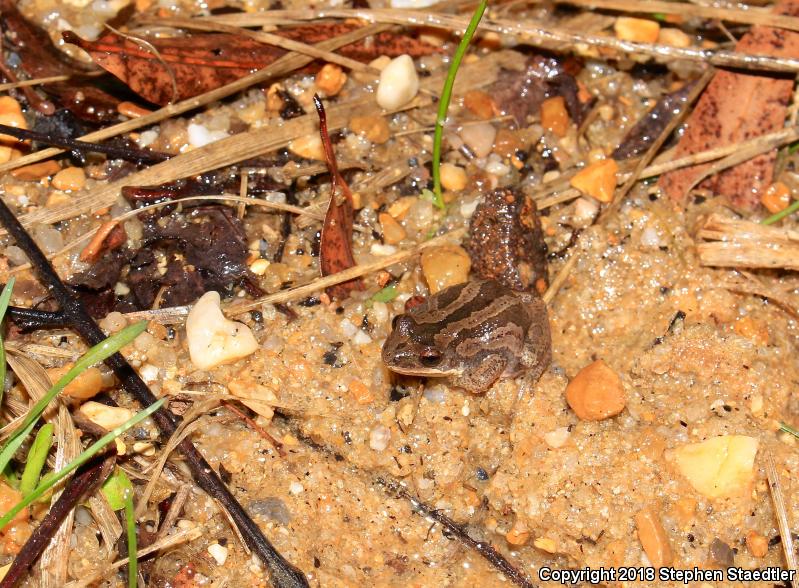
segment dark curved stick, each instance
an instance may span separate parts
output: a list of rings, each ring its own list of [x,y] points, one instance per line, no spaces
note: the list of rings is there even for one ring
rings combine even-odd
[[[40,524],[33,532],[13,561],[6,574],[0,583],[0,588],[11,588],[21,581],[47,546],[68,514],[84,496],[92,493],[102,484],[111,472],[116,460],[115,456],[105,458],[100,456],[81,467],[69,481],[60,496],[52,506]]]
[[[163,153],[94,143],[63,137],[53,136],[35,131],[0,124],[0,132],[14,137],[21,140],[32,140],[43,144],[73,151],[102,153],[112,158],[117,158],[142,163],[158,163],[169,159],[170,155]]]
[[[247,544],[261,559],[269,570],[273,585],[277,588],[304,588],[309,586],[304,574],[288,562],[273,546],[189,439],[187,438],[178,445],[197,484],[214,499],[218,500],[227,511]],[[39,278],[59,305],[60,311],[71,327],[90,345],[98,344],[106,338],[104,333],[67,286],[63,282],[47,258],[3,200],[0,198],[0,222],[27,256]],[[156,401],[156,397],[121,354],[115,353],[105,361],[129,393],[143,406],[148,406]],[[168,410],[162,408],[151,416],[164,436],[169,437],[175,432],[177,424],[176,417]]]
[[[26,332],[42,329],[62,328],[71,326],[69,322],[62,312],[58,311],[46,311],[13,306],[7,308],[7,317],[16,324],[21,331]]]

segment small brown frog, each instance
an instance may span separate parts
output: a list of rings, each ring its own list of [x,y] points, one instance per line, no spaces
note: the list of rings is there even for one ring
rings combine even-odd
[[[540,297],[533,293],[515,291],[492,280],[475,280],[449,287],[430,297],[404,314],[395,317],[392,330],[383,347],[382,360],[392,370],[405,375],[450,377],[454,384],[474,393],[487,391],[499,377],[513,377],[525,371],[535,381],[546,368],[551,358],[551,340],[546,305]]]

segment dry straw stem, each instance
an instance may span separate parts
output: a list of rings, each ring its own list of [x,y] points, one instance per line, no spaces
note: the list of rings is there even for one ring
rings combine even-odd
[[[726,218],[718,214],[713,214],[707,220],[697,236],[710,242],[701,243],[697,247],[702,265],[720,267],[786,269],[799,270],[799,232],[787,229],[772,227],[749,221]]]
[[[68,562],[71,551],[70,544],[74,519],[74,509],[66,517],[42,554],[38,564],[39,584],[42,588],[59,588],[66,583],[68,576]],[[55,425],[55,439],[56,453],[51,465],[57,472],[78,456],[81,450],[79,439],[69,411],[63,402],[58,402],[58,407],[54,414],[52,410],[47,413],[52,416],[46,418]],[[6,360],[25,388],[33,402],[45,395],[52,384],[44,368],[34,360],[10,350]],[[57,499],[61,492],[60,488],[54,493],[53,502]]]
[[[232,95],[253,85],[263,83],[275,77],[289,73],[310,63],[315,58],[292,52],[260,70],[224,86],[183,101],[166,106],[147,115],[120,123],[80,137],[84,141],[100,141],[151,125]],[[318,43],[315,47],[327,50],[332,50],[385,30],[387,26],[372,26],[359,29],[338,37]],[[61,154],[64,150],[53,148],[48,148],[0,165],[0,173],[33,163]]]
[[[285,147],[294,139],[318,132],[318,116],[314,113],[283,121],[268,130],[261,128],[230,136],[200,148],[176,156],[168,160],[127,176],[121,180],[104,185],[89,193],[76,197],[67,204],[50,208],[44,208],[22,216],[20,220],[25,226],[34,223],[53,223],[107,207],[115,202],[122,187],[133,185],[158,185],[223,167]],[[463,66],[459,75],[458,88],[482,87],[491,83],[495,80],[501,62],[507,58],[508,53],[498,52],[477,62]],[[370,95],[348,102],[338,103],[327,108],[328,128],[332,130],[343,128],[354,111],[363,114],[384,113]],[[422,83],[422,88],[434,92],[439,90],[444,73],[427,77]],[[412,101],[391,113],[429,105],[432,101],[428,96],[418,96]],[[311,60],[300,55],[300,59]]]
[[[67,81],[70,77],[70,75],[59,75],[57,76],[53,76],[20,81],[0,84],[0,92],[3,92],[12,89],[23,87],[33,86],[62,81]]]
[[[797,588],[797,561],[791,529],[788,518],[782,486],[779,474],[778,474],[772,453],[767,449],[765,452],[765,460],[766,470],[774,508],[782,541],[781,541],[786,560],[787,567],[794,572],[791,583],[793,588]]]
[[[661,13],[681,16],[685,18],[693,18],[716,19],[728,22],[743,24],[767,26],[795,31],[799,31],[799,18],[780,14],[776,14],[767,9],[749,6],[745,10],[725,7],[706,5],[684,2],[671,2],[656,0],[553,0],[559,4],[564,4],[623,12],[631,12],[645,14]]]
[[[720,67],[733,67],[750,70],[792,72],[799,72],[799,59],[792,59],[740,53],[735,51],[702,49],[695,47],[680,48],[661,44],[636,43],[598,35],[585,35],[558,28],[536,27],[533,20],[518,21],[484,18],[480,25],[482,30],[515,36],[521,43],[552,49],[580,46],[595,46],[630,54],[643,55],[669,60],[681,59],[706,63]],[[283,23],[287,20],[314,20],[322,18],[358,18],[367,21],[413,26],[424,26],[455,31],[465,31],[470,18],[439,13],[407,10],[373,9],[314,9],[271,11],[267,13],[203,17],[197,20],[249,27]]]

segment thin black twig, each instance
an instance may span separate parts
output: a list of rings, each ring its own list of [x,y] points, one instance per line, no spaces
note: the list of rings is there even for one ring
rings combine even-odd
[[[460,542],[474,550],[515,584],[523,588],[534,588],[535,586],[519,569],[515,567],[499,552],[489,543],[473,539],[464,528],[445,515],[439,510],[431,507],[410,494],[399,482],[387,478],[379,477],[375,480],[391,494],[409,501],[417,512],[438,522],[454,535]]]
[[[531,582],[522,571],[517,568],[489,543],[473,539],[464,528],[442,513],[410,494],[400,482],[386,475],[378,475],[373,481],[384,488],[389,495],[408,500],[417,512],[436,521],[452,533],[455,538],[468,547],[474,550],[513,583],[523,588],[536,588],[536,585]],[[333,449],[317,441],[295,428],[294,432],[297,437],[310,447],[332,457],[338,461],[343,460],[342,456]],[[296,419],[295,415],[280,409],[276,409],[275,414],[289,421]],[[364,476],[355,464],[347,463],[348,467]]]
[[[226,509],[250,548],[257,553],[269,571],[273,585],[277,588],[304,588],[309,586],[304,574],[288,562],[273,546],[191,441],[187,437],[178,446],[197,484]],[[0,222],[27,256],[42,283],[47,287],[51,296],[58,302],[60,309],[72,328],[90,345],[98,344],[105,339],[105,335],[74,294],[60,278],[47,258],[4,201],[0,200]],[[119,352],[106,359],[106,364],[112,369],[124,388],[143,406],[148,406],[155,402],[156,398],[134,369]],[[177,429],[177,418],[171,411],[161,408],[152,417],[164,437],[170,437]]]
[[[12,136],[21,140],[32,140],[50,146],[81,152],[93,152],[102,153],[110,157],[143,163],[157,163],[167,160],[170,156],[164,153],[101,144],[82,141],[65,137],[53,136],[35,131],[0,124],[0,133]]]
[[[111,472],[115,463],[116,456],[106,457],[101,456],[92,460],[77,470],[75,474],[67,483],[63,491],[46,515],[16,556],[6,574],[0,582],[0,588],[11,588],[20,582],[47,546],[61,524],[67,516],[83,497],[92,493],[102,484]]]
[[[48,329],[63,328],[71,326],[66,316],[61,311],[46,311],[13,306],[9,306],[7,310],[7,315],[10,320],[15,323],[22,332],[28,332],[43,329]]]

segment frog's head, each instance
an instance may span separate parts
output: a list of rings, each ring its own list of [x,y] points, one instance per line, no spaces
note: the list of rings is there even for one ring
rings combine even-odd
[[[449,376],[458,375],[461,371],[453,360],[453,355],[449,347],[443,348],[435,343],[436,325],[415,320],[414,315],[419,312],[424,312],[424,308],[418,307],[407,313],[395,316],[392,325],[392,331],[385,341],[382,350],[382,359],[388,368],[400,374],[420,376]]]

